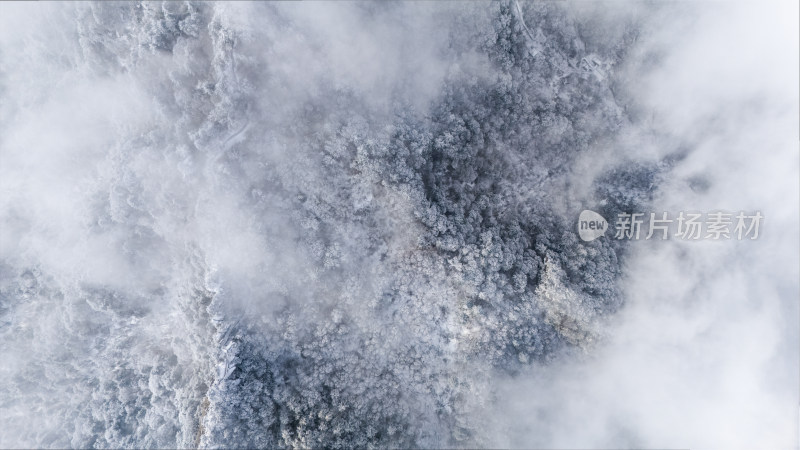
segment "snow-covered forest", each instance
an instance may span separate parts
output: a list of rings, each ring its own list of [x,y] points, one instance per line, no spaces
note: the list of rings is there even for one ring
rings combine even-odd
[[[611,448],[796,447],[798,443],[798,179],[798,5],[712,2],[501,2],[91,2],[0,5],[0,447],[109,448],[414,448]],[[626,241],[607,236],[584,243],[576,231],[577,214],[590,208],[610,220],[620,213],[691,210],[758,210],[766,217],[758,241]]]

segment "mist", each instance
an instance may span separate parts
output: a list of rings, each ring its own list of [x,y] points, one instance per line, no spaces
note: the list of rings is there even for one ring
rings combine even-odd
[[[791,2],[500,2],[203,2],[5,3],[0,6],[0,359],[0,448],[142,447],[797,448],[798,442],[800,211],[798,4]],[[582,209],[598,211],[612,227],[619,212],[759,211],[764,218],[757,240],[617,240],[611,231],[591,243],[579,240],[575,223]]]

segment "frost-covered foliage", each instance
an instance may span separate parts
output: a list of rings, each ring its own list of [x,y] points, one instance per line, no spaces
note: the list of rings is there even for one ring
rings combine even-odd
[[[609,216],[645,206],[668,163],[621,161],[588,174],[576,171],[633,126],[613,91],[620,88],[615,72],[638,33],[635,23],[615,35],[558,2],[317,5],[325,11],[285,4],[135,3],[83,3],[44,10],[41,26],[59,37],[23,38],[18,52],[0,56],[31,79],[13,79],[6,65],[0,85],[32,95],[10,95],[1,114],[23,126],[68,112],[75,116],[41,131],[53,139],[3,138],[2,175],[22,171],[32,178],[6,177],[1,181],[3,238],[0,271],[0,430],[0,446],[65,447],[441,447],[487,445],[477,413],[492,400],[492,374],[547,362],[563,352],[587,351],[602,334],[602,320],[621,306],[617,281],[626,248],[609,240],[580,243],[573,227],[579,211],[606,199],[598,208]],[[54,142],[73,126],[86,128],[84,141]],[[63,73],[56,86],[36,73]]]

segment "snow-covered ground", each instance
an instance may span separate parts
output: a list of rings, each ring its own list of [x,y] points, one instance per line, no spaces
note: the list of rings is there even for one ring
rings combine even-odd
[[[798,151],[798,5],[794,2],[500,2],[197,2],[0,3],[0,447],[251,447],[794,448],[798,447],[800,155]],[[662,211],[758,211],[765,217],[757,240],[617,240],[612,232],[586,243],[577,234],[578,215],[588,208],[613,221],[619,213]]]

